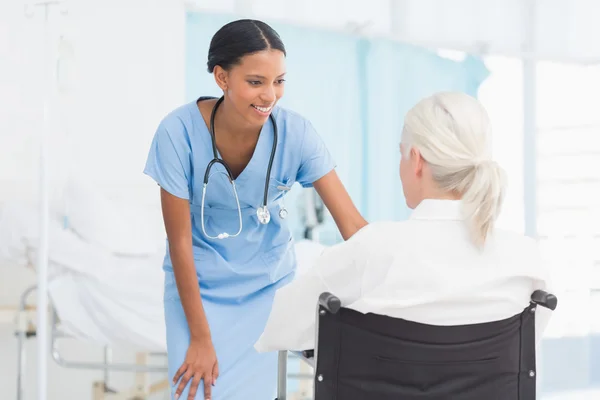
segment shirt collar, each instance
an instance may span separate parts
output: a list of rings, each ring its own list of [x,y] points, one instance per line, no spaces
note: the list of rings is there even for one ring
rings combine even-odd
[[[413,210],[410,219],[421,220],[463,220],[462,209],[462,202],[459,200],[426,199],[425,199]]]

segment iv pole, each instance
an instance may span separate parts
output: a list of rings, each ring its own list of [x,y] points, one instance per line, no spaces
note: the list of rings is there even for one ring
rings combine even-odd
[[[52,81],[54,76],[56,56],[53,49],[52,32],[49,25],[49,19],[51,8],[62,3],[62,0],[47,0],[43,1],[27,1],[25,5],[25,16],[32,18],[37,8],[43,9],[44,15],[44,58],[43,62],[44,76],[43,123],[40,138],[39,179],[40,222],[39,227],[39,249],[37,263],[37,379],[37,400],[47,400],[47,374],[49,349],[48,320],[48,237],[49,211],[48,152],[48,140],[50,132],[50,106],[53,88]]]

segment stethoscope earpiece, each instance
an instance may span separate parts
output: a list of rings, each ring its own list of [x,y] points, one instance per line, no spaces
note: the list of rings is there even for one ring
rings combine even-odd
[[[285,208],[281,208],[279,211],[279,216],[281,219],[285,219],[287,217],[288,213],[287,209]]]

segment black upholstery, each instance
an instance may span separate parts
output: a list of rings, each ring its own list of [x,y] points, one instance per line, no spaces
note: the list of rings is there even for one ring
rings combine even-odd
[[[532,293],[530,305],[519,314],[501,321],[459,326],[434,326],[373,314],[364,314],[342,307],[338,298],[328,292],[320,295],[317,315],[318,335],[314,386],[315,400],[487,400],[536,400],[535,308],[540,305],[553,310],[558,306],[556,296],[542,291]],[[311,349],[302,353],[304,357],[310,358],[315,355]]]

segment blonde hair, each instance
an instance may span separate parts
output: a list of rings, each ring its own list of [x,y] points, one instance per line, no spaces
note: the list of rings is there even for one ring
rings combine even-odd
[[[465,220],[468,221],[473,242],[479,247],[483,246],[499,214],[503,200],[506,183],[504,170],[490,157],[490,122],[486,111],[480,102],[474,98],[463,93],[443,92],[423,99],[406,114],[402,136],[405,157],[409,157],[411,148],[417,148],[430,168],[434,179],[442,190],[461,195]]]

